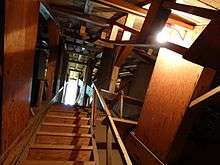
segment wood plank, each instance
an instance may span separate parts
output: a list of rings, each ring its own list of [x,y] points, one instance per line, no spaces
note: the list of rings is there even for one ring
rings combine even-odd
[[[39,135],[39,134],[35,137],[35,141],[34,143],[40,144],[61,145],[74,145],[78,146],[82,145],[86,146],[84,145],[90,145],[91,141],[91,137],[69,136],[62,136],[46,135]]]
[[[120,9],[120,10],[136,15],[143,17],[147,17],[146,16],[149,12],[149,10],[139,7],[129,2],[114,0],[94,0],[92,1],[96,2],[109,6]],[[173,24],[181,26],[189,29],[193,29],[196,24],[181,17],[174,14],[171,14],[167,22],[169,24]]]
[[[188,13],[202,17],[210,19],[215,19],[219,17],[220,17],[219,12],[215,10],[211,9],[203,8],[200,7],[187,5],[174,2],[170,1],[164,1],[162,5],[163,7],[176,10]]]
[[[47,115],[44,120],[44,122],[51,123],[49,122],[56,123],[60,123],[69,124],[88,125],[89,123],[90,118],[89,120],[89,118],[81,117],[65,117],[65,116],[63,117]]]
[[[58,126],[63,127],[73,127],[86,128],[90,128],[90,125],[82,125],[72,124],[58,123],[53,123],[43,122],[42,125],[47,126],[56,126],[60,127]]]
[[[129,152],[129,154],[133,156],[134,158],[134,163],[138,163],[142,165],[146,164],[146,162],[151,165],[165,165],[164,163],[160,161],[157,157],[151,155],[154,154],[147,148],[140,143],[132,134],[131,132],[126,139],[125,142],[125,144]]]
[[[106,149],[106,165],[112,165],[112,135],[111,130],[109,125],[107,125],[106,128],[106,146],[107,144]]]
[[[27,160],[23,162],[22,165],[94,165],[97,164],[93,161],[49,161],[33,160]]]
[[[85,134],[71,133],[65,133],[51,132],[45,132],[39,131],[38,130],[37,135],[45,135],[56,136],[60,136],[75,137],[92,137],[92,135],[90,134]]]
[[[2,87],[1,96],[2,94],[1,117],[2,117],[1,122],[1,150],[2,152],[6,151],[28,124],[31,115],[30,110],[30,102],[32,83],[33,74],[34,58],[36,51],[37,32],[38,27],[39,5],[39,1],[33,0],[26,1],[20,0],[11,0],[9,1],[5,1],[3,6],[4,10],[1,11],[2,17],[4,17],[4,23],[0,25],[2,30],[4,26],[4,31],[1,36],[4,40],[3,50],[1,50],[1,56],[4,60],[0,62],[1,64],[1,69],[3,72],[1,73]]]
[[[90,120],[90,118],[84,117],[78,117],[72,116],[74,117],[70,116],[66,116],[52,115],[46,115],[46,117],[56,118],[65,119],[71,119],[76,120],[74,119],[86,120]]]
[[[58,145],[42,144],[32,144],[31,147],[31,149],[47,149],[62,150],[93,150],[93,146],[82,146],[66,145]]]
[[[138,123],[138,122],[131,120],[124,119],[118,118],[113,118],[114,121],[117,125],[117,123],[120,124],[121,123],[131,125],[137,125]]]
[[[213,89],[201,96],[191,101],[190,106],[189,104],[189,108],[193,108],[198,107],[202,105],[213,105],[211,106],[217,105],[219,104],[220,96],[220,86],[217,87]]]
[[[94,84],[94,90],[95,90],[98,97],[101,105],[102,105],[102,109],[103,108],[105,113],[111,129],[112,131],[112,133],[119,146],[120,151],[122,158],[127,165],[131,165],[132,163],[126,149],[122,140],[117,129],[111,116],[111,114],[107,105],[102,97],[99,92],[96,86]]]
[[[162,2],[157,1],[153,1],[150,6],[149,11],[142,26],[141,31],[137,37],[136,39],[136,43],[139,44],[151,44],[155,42],[154,40],[156,35],[157,35],[158,31],[161,31],[167,21],[171,11],[167,9],[162,8],[161,6]],[[132,46],[125,46],[117,58],[115,62],[116,67],[117,66],[121,66],[127,58],[131,53],[134,47]]]
[[[40,130],[40,132],[48,132],[63,133],[74,133],[83,134],[87,134],[91,131],[90,130],[89,128],[77,127],[69,126],[53,125],[41,125]]]
[[[93,152],[94,160],[96,165],[99,165],[99,160],[100,162],[99,157],[98,150],[97,149],[96,142],[94,138],[92,138]]]
[[[171,55],[159,55],[156,62],[147,93],[146,92],[145,102],[138,122],[138,126],[135,134],[159,159],[168,164],[168,154],[170,154],[172,146],[174,143],[177,132],[183,120],[188,108],[188,106],[198,84],[199,79],[203,71],[203,67],[199,66],[181,58],[182,57],[177,55],[175,56]],[[181,148],[180,146],[177,147]]]
[[[46,114],[53,115],[57,115],[67,117],[88,117],[88,114],[84,113],[72,113],[60,112],[50,111]]]
[[[81,150],[58,149],[60,150],[52,149],[45,149],[31,148],[28,155],[27,160],[42,160],[40,161],[46,160],[63,161],[90,161],[91,159],[92,154],[92,150]]]

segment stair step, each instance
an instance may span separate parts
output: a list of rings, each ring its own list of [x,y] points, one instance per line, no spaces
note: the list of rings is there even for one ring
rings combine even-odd
[[[90,128],[90,125],[86,125],[74,124],[58,123],[47,122],[43,122],[42,125],[54,126],[67,127],[75,127],[86,128]]]
[[[46,115],[46,119],[45,117],[44,122],[50,122],[59,123],[74,124],[88,125],[89,123],[89,121],[90,119],[86,117],[78,117],[66,116],[50,115]]]
[[[39,131],[38,133],[37,131],[37,135],[45,135],[56,136],[60,136],[75,137],[86,137],[90,138],[93,136],[90,134],[86,134],[72,133],[65,133],[51,132],[43,132]]]
[[[93,155],[93,151],[90,149],[92,148],[83,148],[87,150],[81,150],[77,146],[78,150],[73,150],[73,147],[61,147],[58,149],[57,149],[58,147],[41,147],[39,146],[35,148],[30,148],[29,151],[27,158],[27,160],[49,160],[68,161],[89,161],[94,160]],[[82,147],[80,148],[82,149]],[[63,148],[65,149],[62,149]]]
[[[62,110],[52,109],[48,111],[51,112],[57,112],[70,113],[77,113],[88,114],[88,112],[81,110]]]
[[[95,162],[93,161],[48,161],[32,160],[28,160],[24,161],[22,165],[95,165]]]
[[[83,146],[65,145],[57,145],[39,144],[34,144],[30,146],[29,152],[27,158],[27,160],[51,160],[70,161],[90,161],[92,157],[93,160],[93,146]]]
[[[81,112],[74,113],[70,112],[72,113],[60,112],[54,111],[50,111],[46,114],[51,115],[63,116],[68,117],[88,117],[88,114],[86,113],[79,113]]]
[[[37,134],[35,139],[35,143],[40,144],[47,144],[64,145],[90,145],[91,143],[91,137],[83,137],[77,136],[79,137],[74,136],[76,137],[70,136],[57,136],[45,135],[41,135]]]
[[[68,145],[58,145],[42,144],[32,144],[30,148],[33,149],[48,149],[63,150],[93,150],[93,146],[85,146],[81,145],[83,146]]]
[[[90,126],[88,125],[82,125],[70,124],[54,123],[47,123],[43,122],[40,128],[41,133],[42,132],[49,132],[66,133],[73,133],[88,134],[90,131]]]

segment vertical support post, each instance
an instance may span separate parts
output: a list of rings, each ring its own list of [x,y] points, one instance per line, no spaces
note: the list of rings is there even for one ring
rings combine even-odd
[[[112,165],[112,137],[111,130],[109,125],[107,125],[106,128],[106,142],[107,146],[106,151],[106,165]]]
[[[113,93],[115,92],[115,89],[117,80],[120,67],[114,66],[113,69],[112,73],[111,80],[109,88],[109,91]]]
[[[96,126],[96,122],[97,108],[97,95],[95,89],[94,90],[93,96],[92,109],[92,125],[95,126]]]
[[[124,97],[124,91],[122,89],[120,99],[120,118],[123,118],[123,111]]]
[[[44,80],[40,80],[40,86],[38,95],[38,99],[36,100],[38,100],[37,105],[39,108],[41,106],[43,94],[44,86]]]

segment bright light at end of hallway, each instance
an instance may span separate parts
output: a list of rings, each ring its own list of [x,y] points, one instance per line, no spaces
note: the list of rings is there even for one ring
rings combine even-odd
[[[75,103],[77,91],[77,80],[70,80],[67,85],[65,98],[64,103],[66,105],[74,105]]]

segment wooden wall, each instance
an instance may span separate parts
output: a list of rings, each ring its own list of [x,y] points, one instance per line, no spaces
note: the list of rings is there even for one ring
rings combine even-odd
[[[143,108],[140,117],[138,124],[138,127],[135,132],[136,136],[155,154],[164,162],[167,162],[167,157],[174,142],[177,132],[186,113],[187,109],[192,97],[195,92],[200,95],[207,91],[209,85],[212,81],[204,81],[205,83],[202,88],[200,84],[198,88],[198,83],[201,77],[206,76],[206,79],[211,80],[214,76],[213,71],[209,76],[205,73],[210,73],[206,71],[205,72],[204,68],[196,64],[190,62],[181,58],[181,56],[169,55],[159,55],[157,59],[150,83],[147,91]],[[195,91],[200,89],[200,92]]]
[[[39,0],[6,0],[5,3],[5,22],[4,45],[3,84],[2,124],[2,130],[1,128],[2,138],[1,136],[2,151],[6,150],[9,146],[17,137],[26,126],[30,117],[30,105],[31,91],[33,68],[34,59],[36,43],[37,35],[38,22],[39,8]]]
[[[59,62],[58,51],[59,53],[59,30],[56,24],[51,20],[48,23],[49,42],[49,47],[50,53],[48,61],[48,65],[46,78],[48,82],[48,98],[50,98],[54,95],[53,90],[55,88],[56,84],[56,77],[55,73],[56,73],[57,62]]]

